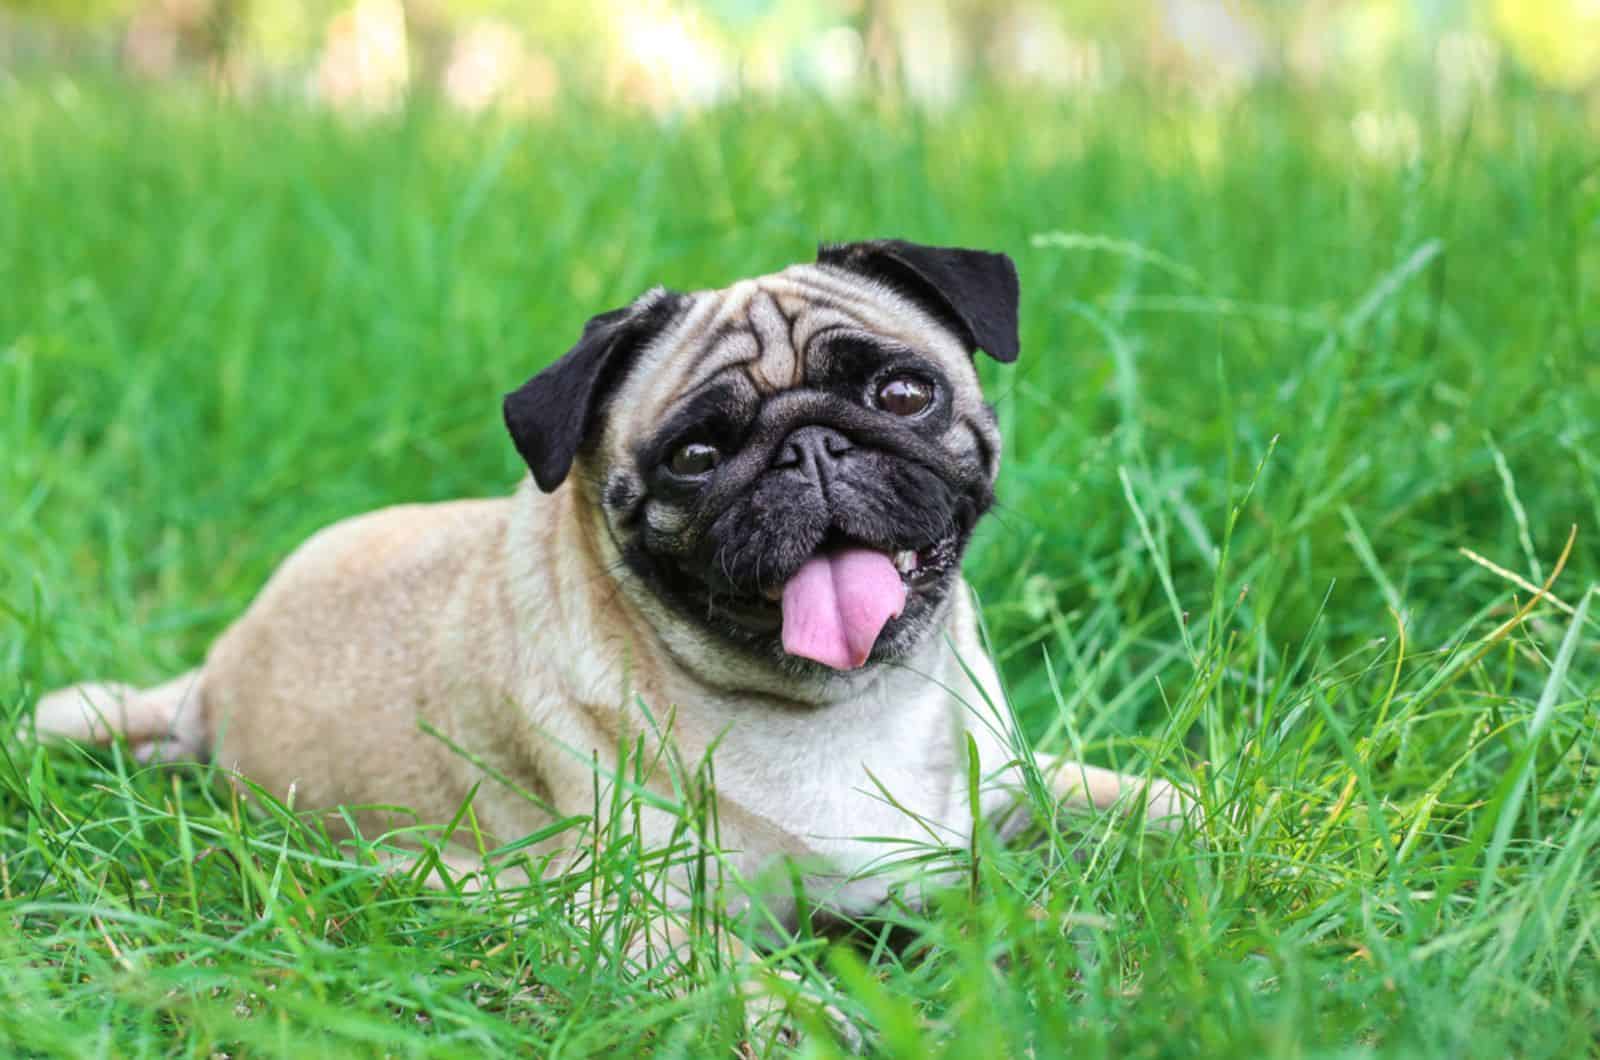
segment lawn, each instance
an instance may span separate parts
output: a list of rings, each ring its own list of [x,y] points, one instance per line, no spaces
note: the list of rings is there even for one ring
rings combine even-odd
[[[706,287],[810,257],[817,241],[885,235],[1009,251],[1023,277],[1022,360],[982,368],[1007,438],[999,501],[967,563],[1022,728],[1041,744],[1174,779],[1208,808],[1204,825],[1173,843],[1106,821],[1079,821],[1016,852],[988,844],[931,909],[897,908],[843,936],[803,934],[768,951],[766,969],[808,984],[793,1016],[808,1056],[838,1051],[807,997],[829,999],[883,1056],[1576,1056],[1600,1053],[1600,608],[1588,604],[1600,571],[1600,174],[1596,118],[1558,100],[1518,93],[1453,122],[1419,104],[1413,126],[1350,102],[1266,92],[1210,107],[1132,91],[1070,103],[984,98],[938,112],[743,103],[663,122],[577,105],[540,118],[469,120],[421,103],[398,115],[355,120],[291,105],[29,79],[0,86],[0,732],[9,732],[41,690],[90,675],[151,682],[189,667],[294,544],[329,521],[389,503],[508,492],[523,471],[499,421],[498,396],[566,349],[588,316],[655,284]],[[737,970],[709,874],[692,962],[629,967],[618,955],[628,932],[652,914],[648,880],[670,852],[638,850],[616,805],[572,834],[593,851],[574,876],[474,897],[435,891],[376,866],[380,837],[341,846],[281,810],[243,809],[216,780],[0,735],[0,1053],[72,1056],[734,1055],[789,1046],[746,1030]],[[575,904],[584,883],[618,897],[601,911]]]

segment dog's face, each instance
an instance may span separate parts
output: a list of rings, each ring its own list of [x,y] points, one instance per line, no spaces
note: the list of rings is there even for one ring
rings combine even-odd
[[[1016,358],[1017,277],[1008,257],[980,252],[877,242],[823,248],[818,261],[720,290],[683,295],[659,289],[591,321],[577,348],[506,399],[507,425],[542,490],[555,490],[577,464],[576,487],[601,512],[606,534],[634,589],[658,605],[659,624],[688,624],[707,639],[792,676],[851,669],[904,656],[937,626],[974,526],[990,505],[1000,448],[994,416],[981,394],[972,356],[980,348],[1003,361]]]

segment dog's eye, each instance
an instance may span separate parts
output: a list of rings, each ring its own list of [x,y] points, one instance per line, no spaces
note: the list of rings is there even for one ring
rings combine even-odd
[[[685,477],[695,477],[703,475],[715,468],[720,461],[720,453],[714,446],[698,442],[692,442],[679,446],[671,455],[667,464],[673,473]]]
[[[922,380],[907,376],[899,376],[890,379],[881,384],[876,392],[876,401],[879,407],[895,416],[908,417],[918,415],[929,407],[933,400],[934,392],[932,385]]]

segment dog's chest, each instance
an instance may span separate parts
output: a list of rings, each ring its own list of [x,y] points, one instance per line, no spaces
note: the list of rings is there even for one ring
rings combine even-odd
[[[743,711],[732,717],[714,757],[723,848],[734,850],[743,871],[757,874],[781,860],[801,863],[812,878],[842,880],[926,851],[930,845],[963,845],[972,827],[964,793],[963,738],[957,710],[946,695],[880,695],[808,714]],[[851,897],[838,903],[853,906],[873,903],[881,897],[885,881],[850,887]]]

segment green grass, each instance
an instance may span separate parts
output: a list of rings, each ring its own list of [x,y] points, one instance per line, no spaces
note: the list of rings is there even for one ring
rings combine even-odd
[[[391,502],[503,493],[522,471],[498,421],[497,396],[565,349],[588,317],[654,283],[704,287],[807,258],[817,240],[887,235],[1008,250],[1023,275],[1023,360],[983,369],[1008,437],[1000,500],[967,565],[1027,734],[1099,762],[1159,771],[1195,791],[1211,812],[1195,842],[1140,842],[1131,829],[1090,821],[1021,852],[982,847],[965,880],[924,912],[897,909],[845,939],[799,938],[767,958],[849,1014],[883,1056],[1575,1056],[1600,1052],[1600,617],[1581,613],[1600,572],[1600,184],[1594,119],[1551,99],[1511,98],[1446,129],[1424,110],[1415,166],[1362,157],[1343,101],[1258,96],[1215,111],[1132,94],[1075,106],[993,99],[932,116],[786,105],[733,107],[663,126],[583,107],[529,122],[472,122],[422,106],[389,120],[347,121],[294,107],[0,81],[0,711],[21,720],[39,690],[91,675],[150,682],[190,666],[294,544],[329,521]],[[373,843],[341,848],[283,812],[241,811],[220,783],[0,737],[0,1053],[71,1056],[733,1055],[747,1035],[710,872],[693,964],[625,967],[621,938],[651,915],[647,881],[668,856],[632,846],[624,805],[573,831],[594,853],[571,877],[475,898],[434,892],[373,867]],[[1471,562],[1466,547],[1536,583],[1549,576],[1574,525],[1578,539],[1553,591],[1570,612]],[[600,912],[575,901],[585,882],[621,897]],[[827,1056],[833,1039],[811,1032],[798,1050]]]

